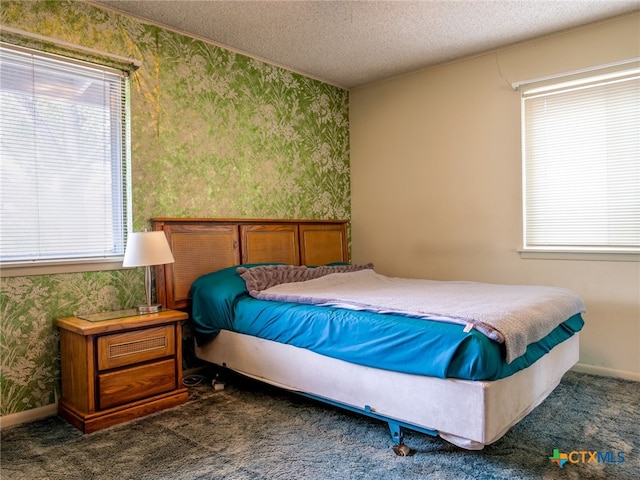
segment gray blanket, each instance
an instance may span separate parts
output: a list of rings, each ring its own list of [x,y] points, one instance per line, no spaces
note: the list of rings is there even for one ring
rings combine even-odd
[[[525,352],[528,345],[541,339],[570,317],[586,310],[582,301],[575,293],[565,289],[553,287],[516,285],[501,285],[470,282],[447,282],[389,277],[378,274],[368,267],[362,270],[328,274],[305,281],[297,271],[294,283],[281,283],[262,290],[250,288],[250,294],[259,299],[333,306],[386,313],[397,313],[463,324],[476,329],[494,340],[504,343],[506,348],[506,361],[510,363]]]

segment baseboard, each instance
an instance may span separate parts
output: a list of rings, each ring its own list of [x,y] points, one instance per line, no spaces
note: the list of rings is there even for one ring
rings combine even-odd
[[[600,367],[581,363],[577,363],[572,369],[573,371],[601,376],[620,378],[622,379],[640,382],[640,373],[636,372]]]
[[[34,421],[43,419],[57,414],[58,408],[57,403],[51,404],[36,408],[3,416],[0,416],[0,430],[9,427]]]
[[[183,378],[192,375],[201,375],[206,373],[210,370],[210,366],[197,366],[199,367],[194,367],[187,369],[183,371]]]

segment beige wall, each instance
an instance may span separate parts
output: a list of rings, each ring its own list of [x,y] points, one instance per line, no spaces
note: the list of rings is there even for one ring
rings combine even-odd
[[[511,88],[512,83],[640,56],[640,14],[634,14],[468,59],[353,90],[350,101],[352,197],[352,254],[354,262],[374,262],[380,274],[437,279],[460,279],[491,282],[551,285],[570,288],[582,296],[587,306],[586,325],[581,337],[580,370],[640,380],[640,266],[639,262],[532,259],[523,259],[517,251],[522,246],[520,107],[520,95]]]

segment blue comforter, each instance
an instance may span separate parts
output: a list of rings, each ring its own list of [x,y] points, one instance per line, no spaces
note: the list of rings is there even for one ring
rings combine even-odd
[[[223,329],[254,336],[307,349],[320,354],[361,365],[407,373],[446,378],[456,378],[472,380],[495,380],[509,376],[529,366],[557,345],[582,329],[584,323],[580,314],[572,316],[541,340],[528,346],[524,354],[507,365],[503,346],[475,330],[464,332],[461,325],[399,315],[382,314],[328,307],[253,299],[249,294],[244,281],[236,272],[235,266],[200,277],[194,283],[191,290],[192,304],[191,319],[198,344],[203,344],[212,339]]]

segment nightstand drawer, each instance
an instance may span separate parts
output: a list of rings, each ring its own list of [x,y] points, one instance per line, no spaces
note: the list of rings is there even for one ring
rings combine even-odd
[[[173,355],[175,346],[174,328],[172,324],[165,326],[102,336],[97,338],[98,362],[98,370],[105,370]]]
[[[102,374],[98,376],[99,394],[99,408],[103,409],[148,397],[175,389],[176,385],[175,361],[172,359]]]

